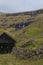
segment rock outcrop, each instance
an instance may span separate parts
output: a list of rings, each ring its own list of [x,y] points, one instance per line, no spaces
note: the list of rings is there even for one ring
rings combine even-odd
[[[43,58],[43,48],[38,49],[31,51],[29,49],[17,48],[13,48],[12,53],[16,55],[16,57],[23,58],[27,58],[34,59],[35,57],[39,58]]]

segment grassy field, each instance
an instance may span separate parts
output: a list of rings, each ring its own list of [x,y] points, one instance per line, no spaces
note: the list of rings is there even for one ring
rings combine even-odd
[[[4,32],[5,32],[9,35],[15,40],[16,40],[16,47],[18,48],[19,46],[19,49],[22,45],[27,44],[28,41],[28,44],[30,40],[31,41],[32,45],[29,46],[29,45],[24,48],[26,49],[35,50],[39,48],[43,47],[43,14],[39,13],[41,14],[39,14],[35,16],[28,15],[20,14],[16,16],[6,16],[5,14],[1,14],[0,16],[0,35]],[[0,65],[43,65],[43,59],[42,58],[40,59],[34,59],[36,60],[32,59],[23,59],[17,58],[14,54],[10,53],[12,54],[0,54]],[[33,19],[31,18],[35,18],[34,22],[30,24],[30,25],[23,28],[15,32],[14,33],[15,29],[16,28],[10,27],[12,28],[6,28],[5,26],[1,26],[1,25],[5,24],[3,25],[9,24],[7,25],[14,24],[15,24],[25,21],[25,22],[29,19]]]
[[[31,59],[20,59],[15,57],[14,55],[10,54],[5,54],[1,55],[0,53],[0,65],[43,65],[43,59],[29,60]]]

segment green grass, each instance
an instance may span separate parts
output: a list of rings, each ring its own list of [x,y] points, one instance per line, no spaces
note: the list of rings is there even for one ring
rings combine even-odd
[[[15,56],[11,54],[7,54],[1,55],[0,53],[0,65],[43,65],[43,59],[34,60],[24,59],[20,59],[15,57]]]
[[[35,18],[34,22],[29,25],[30,26],[25,27],[20,30],[16,32],[11,32],[15,30],[15,28],[5,28],[3,25],[2,27],[0,26],[0,31],[0,35],[4,32],[5,32],[11,36],[15,41],[16,39],[16,47],[20,47],[24,44],[25,44],[30,41],[32,42],[32,44],[32,45],[24,47],[31,50],[35,50],[41,47],[43,47],[43,14],[38,14],[38,15],[33,18]],[[31,59],[22,59],[18,58],[13,54],[0,54],[0,65],[43,65],[43,59],[29,60]],[[10,24],[8,25],[12,24],[16,24],[21,22],[26,21],[31,18],[33,17],[29,15],[20,14],[22,15],[12,16],[7,17],[4,15],[6,14],[0,16],[0,25],[1,25],[2,24]],[[6,22],[3,21],[4,17],[5,18],[9,20]],[[32,41],[32,40],[33,40],[34,41]]]

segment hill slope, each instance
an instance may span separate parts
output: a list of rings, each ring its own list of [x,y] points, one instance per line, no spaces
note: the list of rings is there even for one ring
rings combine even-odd
[[[10,14],[8,15],[8,14],[3,14],[3,15],[0,15],[0,34],[2,31],[4,31],[8,33],[14,38],[16,39],[17,42],[17,46],[21,46],[22,44],[24,44],[29,41],[30,39],[33,39],[35,44],[37,40],[37,46],[38,44],[40,45],[41,43],[43,43],[43,40],[42,39],[43,39],[43,9],[42,10],[32,11],[33,12],[17,13],[17,14]],[[37,13],[35,14],[35,13]],[[36,14],[38,14],[36,15]],[[40,42],[40,44],[39,43]],[[34,14],[34,15],[33,14]],[[43,45],[43,44],[42,45]]]
[[[19,48],[28,49],[32,51],[32,50],[36,50],[40,48],[43,48],[43,9],[40,10],[37,10],[37,11],[31,11],[31,12],[16,13],[15,15],[13,12],[12,14],[6,14],[6,13],[5,14],[2,14],[0,15],[0,36],[3,32],[5,32],[8,34],[14,39],[16,40],[16,48],[20,47]],[[39,65],[40,64],[40,65],[43,65],[43,62],[42,63],[43,59],[41,59],[38,62],[35,59],[34,64],[33,61],[31,61],[32,62],[32,64],[31,63],[29,65],[35,65],[36,62],[36,65]],[[20,64],[19,64],[20,65],[20,64],[23,65],[25,64],[26,61],[27,65],[28,65],[29,62],[28,62],[28,60],[20,60]],[[12,58],[15,60],[15,58],[13,58],[13,55],[11,55],[12,57],[9,57],[9,54],[7,58],[9,57],[9,60],[11,59],[11,61],[10,61],[12,64],[13,65],[13,63],[17,65],[19,65],[13,62],[13,63],[11,61],[12,61]],[[16,59],[17,61],[15,61],[19,63],[19,60]],[[2,57],[1,54],[0,57]],[[3,59],[5,55],[3,56]],[[6,60],[6,63],[7,63],[7,60]],[[2,65],[3,65],[4,61],[3,62]],[[21,64],[23,62],[23,64]],[[5,58],[6,59],[6,57]],[[1,61],[2,62],[2,60]],[[43,57],[43,56],[42,56]],[[8,61],[9,62],[9,61]]]

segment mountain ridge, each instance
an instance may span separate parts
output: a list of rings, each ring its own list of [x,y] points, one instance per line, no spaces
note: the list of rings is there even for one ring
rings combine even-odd
[[[34,12],[34,14],[37,13],[35,14],[39,13],[43,13],[43,9],[37,9],[39,10],[28,11],[20,12],[14,13],[10,13],[0,12],[1,13],[6,15],[7,16],[12,16],[22,14],[27,14],[32,15]]]

